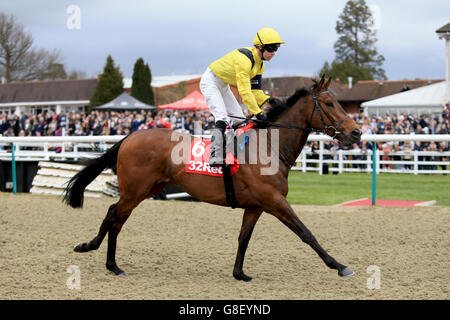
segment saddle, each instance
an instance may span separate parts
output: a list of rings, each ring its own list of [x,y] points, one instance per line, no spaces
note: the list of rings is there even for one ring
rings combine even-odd
[[[226,197],[228,205],[234,209],[236,206],[232,177],[239,169],[238,156],[239,152],[244,149],[249,140],[249,135],[248,131],[254,127],[253,122],[235,130],[231,130],[227,131],[225,143],[227,152],[226,157],[225,164],[219,167],[210,167],[209,162],[211,139],[195,138],[191,144],[190,153],[186,163],[185,172],[214,176],[219,177],[223,177],[225,186]]]
[[[250,123],[238,128],[234,131],[228,131],[233,133],[233,134],[230,140],[227,136],[227,139],[226,150],[230,150],[234,158],[238,158],[238,153],[244,149],[249,140],[250,131],[255,125],[254,123]]]

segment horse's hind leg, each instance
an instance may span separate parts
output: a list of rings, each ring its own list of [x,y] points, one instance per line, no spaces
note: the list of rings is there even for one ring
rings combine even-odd
[[[101,244],[106,234],[110,230],[111,226],[115,219],[116,213],[117,203],[113,203],[109,208],[107,214],[100,227],[99,231],[97,235],[94,239],[87,243],[79,243],[74,247],[74,251],[79,252],[87,252],[93,250],[97,250]]]
[[[237,254],[233,271],[233,276],[238,280],[249,281],[253,279],[249,276],[245,275],[243,271],[243,266],[245,255],[248,245],[250,239],[255,225],[263,211],[263,210],[259,208],[257,209],[246,209],[244,212],[242,224],[238,242],[239,243],[238,248]]]
[[[332,269],[337,269],[339,276],[350,276],[355,273],[349,268],[339,263],[324,250],[313,235],[299,219],[285,198],[279,197],[278,201],[274,201],[270,209],[266,210],[267,211],[275,216],[295,233],[317,253],[327,266]]]
[[[117,275],[122,275],[126,276],[126,273],[118,267],[115,260],[115,256],[117,241],[117,237],[123,225],[130,215],[132,211],[141,201],[134,201],[128,200],[126,201],[122,199],[110,206],[107,214],[101,225],[97,236],[89,242],[75,245],[74,251],[79,252],[86,252],[98,249],[107,233],[108,233],[108,244],[106,268]]]
[[[143,199],[137,201],[136,199],[130,200],[125,200],[121,197],[119,201],[115,210],[115,214],[112,218],[112,222],[109,229],[108,236],[108,244],[107,255],[106,268],[111,271],[116,275],[128,276],[127,274],[117,266],[115,259],[116,250],[117,242],[117,237],[120,232],[123,225],[131,214],[133,210]]]

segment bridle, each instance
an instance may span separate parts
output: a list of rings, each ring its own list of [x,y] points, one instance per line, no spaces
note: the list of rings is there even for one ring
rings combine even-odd
[[[312,113],[311,113],[309,129],[310,130],[314,132],[324,133],[329,135],[330,137],[334,139],[338,134],[342,134],[342,132],[338,131],[339,128],[342,124],[349,116],[349,114],[347,114],[334,126],[327,126],[324,120],[323,115],[324,114],[331,124],[333,121],[327,113],[323,111],[323,108],[318,100],[318,97],[323,94],[328,92],[328,90],[323,91],[316,95],[313,89],[310,90],[311,94],[313,98],[314,103],[314,107]],[[322,123],[324,127],[323,129],[315,129],[311,128],[312,123],[312,119],[316,108],[317,108]],[[333,135],[327,133],[329,129],[333,129]]]

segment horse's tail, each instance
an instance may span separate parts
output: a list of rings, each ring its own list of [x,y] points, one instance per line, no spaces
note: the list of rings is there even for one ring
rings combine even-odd
[[[69,181],[64,192],[63,202],[74,208],[80,208],[83,206],[84,194],[85,189],[105,168],[112,168],[116,166],[118,153],[120,146],[126,137],[114,145],[101,156],[97,158],[83,161],[86,165],[83,169],[73,176]]]

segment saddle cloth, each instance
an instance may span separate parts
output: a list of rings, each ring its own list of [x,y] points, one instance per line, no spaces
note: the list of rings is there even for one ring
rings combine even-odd
[[[210,155],[210,150],[211,140],[197,137],[192,142],[185,168],[185,172],[201,174],[219,177],[223,177],[223,170],[222,166],[209,167]],[[243,145],[248,142],[248,139],[244,139],[239,146],[236,145],[232,148],[226,148],[229,150],[233,150],[227,152],[225,163],[231,166],[231,174],[234,175],[239,169],[239,164],[236,157],[237,147],[243,149]],[[239,128],[235,131],[235,137],[231,143],[235,144],[243,134],[253,128],[254,124],[251,123],[243,127]]]

